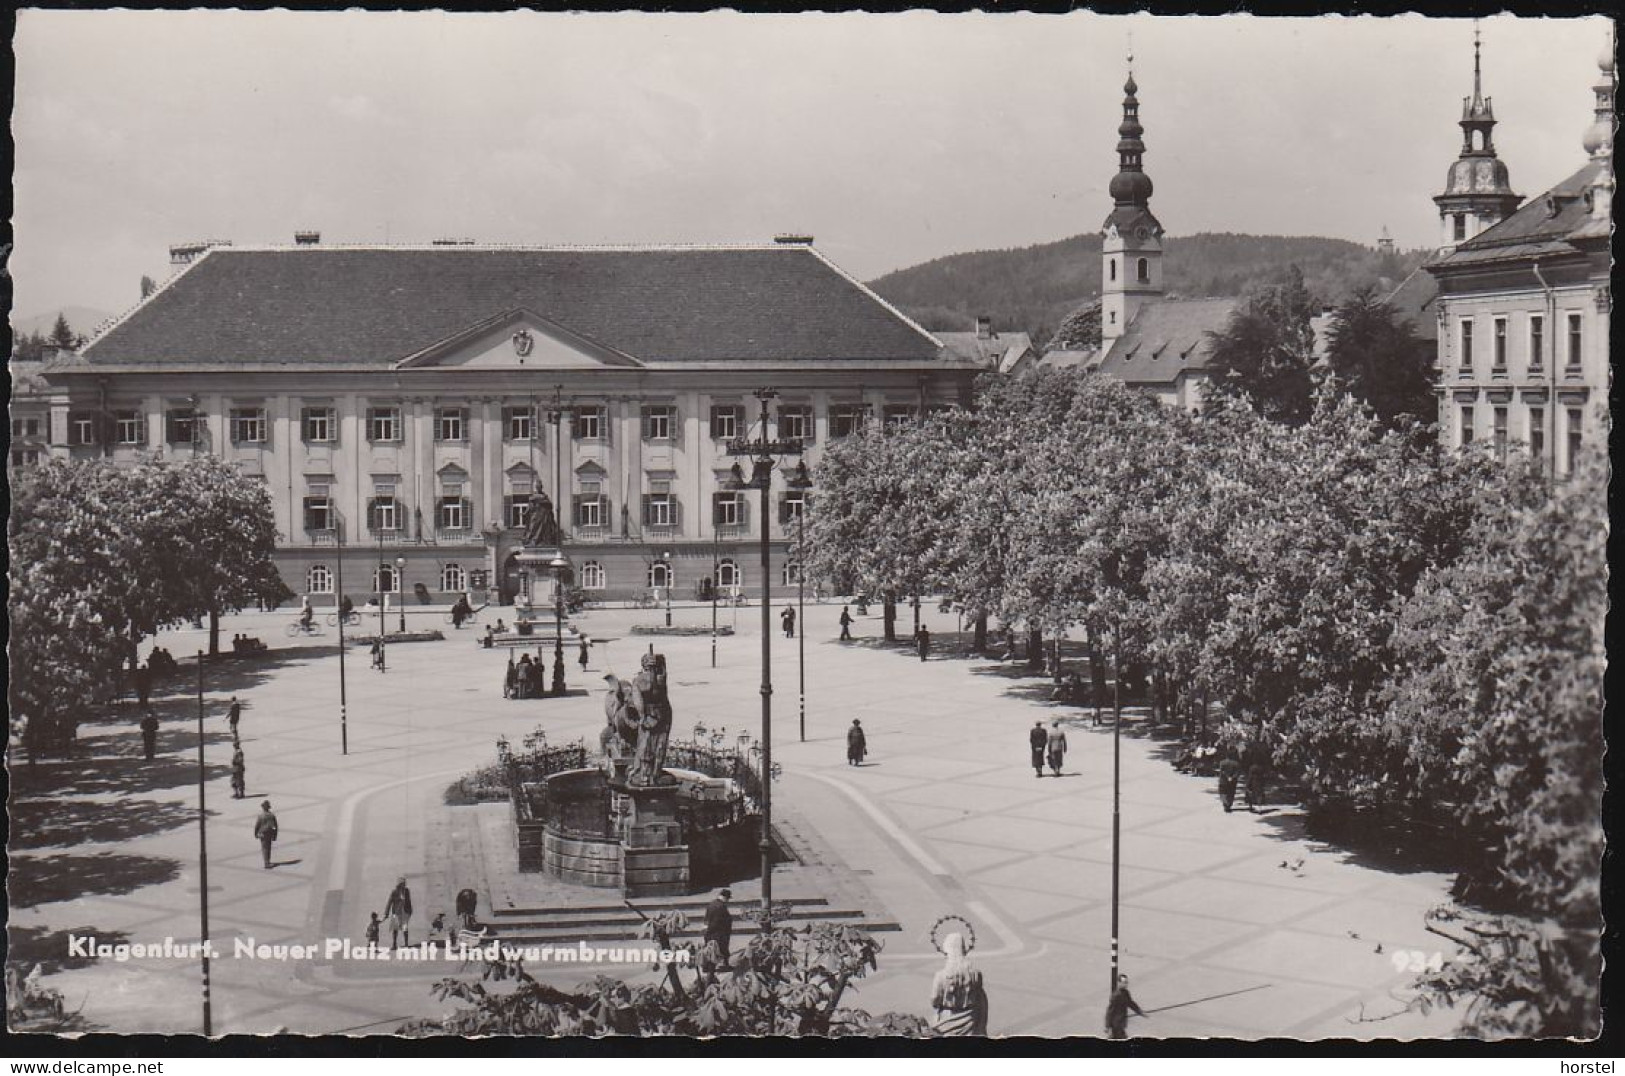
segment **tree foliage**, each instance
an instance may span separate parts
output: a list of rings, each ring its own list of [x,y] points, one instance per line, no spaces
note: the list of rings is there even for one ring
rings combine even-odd
[[[115,691],[119,665],[132,656],[138,639],[172,623],[237,609],[281,586],[272,561],[275,533],[269,495],[263,484],[215,457],[202,457],[181,462],[145,462],[123,468],[105,460],[48,460],[15,476],[10,524],[11,730],[33,750],[60,750],[71,742],[76,721],[85,711]]]
[[[1430,426],[1436,419],[1432,345],[1416,336],[1409,322],[1379,298],[1371,288],[1362,288],[1335,309],[1327,335],[1326,364],[1337,385],[1367,405],[1388,426]]]
[[[1294,265],[1283,282],[1255,290],[1222,330],[1215,333],[1209,365],[1215,387],[1248,400],[1264,417],[1291,424],[1306,422],[1313,409],[1314,385],[1312,370],[1315,361],[1314,336],[1310,321],[1319,310],[1318,302],[1305,285],[1300,270]]]
[[[831,924],[814,924],[797,930],[778,926],[753,935],[727,968],[719,967],[715,952],[694,942],[673,943],[672,934],[686,927],[686,916],[675,910],[655,914],[644,925],[643,936],[661,949],[687,954],[688,962],[655,964],[664,974],[650,981],[632,984],[602,975],[567,992],[540,982],[528,973],[519,952],[499,951],[485,960],[481,980],[444,979],[433,988],[441,1000],[462,1003],[438,1021],[417,1021],[400,1028],[403,1034],[590,1036],[614,1035],[759,1036],[823,1036],[926,1035],[926,1023],[916,1016],[893,1013],[875,1015],[844,1004],[857,983],[876,967],[881,944],[862,930]]]
[[[838,441],[827,448],[808,522],[811,570],[854,569],[869,591],[901,586],[1046,633],[1080,628],[1093,646],[1148,665],[1160,699],[1189,714],[1223,709],[1219,740],[1272,763],[1280,780],[1305,792],[1311,808],[1372,809],[1450,827],[1476,859],[1477,891],[1527,919],[1489,929],[1504,940],[1484,969],[1526,952],[1545,962],[1516,972],[1553,995],[1533,1016],[1508,1017],[1500,1000],[1477,1003],[1469,1027],[1579,1027],[1577,1008],[1595,997],[1601,677],[1606,522],[1600,462],[1557,487],[1530,462],[1443,451],[1397,412],[1384,419],[1332,378],[1306,397],[1304,413],[1283,412],[1279,398],[1217,392],[1199,417],[1164,407],[1099,374],[1040,370],[1029,378],[984,378],[972,410],[947,412],[912,428]],[[1308,311],[1291,281],[1254,311],[1277,326]],[[1501,988],[1478,972],[1450,989],[1499,998]]]

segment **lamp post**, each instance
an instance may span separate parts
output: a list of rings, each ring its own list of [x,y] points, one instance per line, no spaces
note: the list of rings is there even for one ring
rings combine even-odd
[[[1113,693],[1114,697],[1113,752],[1112,868],[1111,875],[1111,978],[1110,989],[1115,992],[1119,978],[1119,886],[1120,862],[1120,731],[1122,716],[1121,693],[1120,626],[1113,626]]]
[[[761,763],[761,825],[759,845],[761,856],[761,902],[764,930],[771,925],[772,844],[771,839],[771,698],[773,689],[771,675],[771,582],[769,532],[770,494],[775,455],[800,455],[803,446],[799,439],[768,440],[768,401],[778,395],[772,389],[759,389],[754,394],[760,402],[760,436],[755,442],[742,438],[730,443],[727,450],[729,455],[751,457],[753,465],[751,478],[747,482],[738,463],[734,464],[727,488],[738,490],[753,488],[761,491],[760,567],[762,580],[762,682],[760,690],[762,702]]]
[[[718,592],[720,588],[720,527],[714,518],[713,533],[713,567],[711,591],[711,666],[716,669],[717,657],[717,612]]]
[[[672,595],[673,583],[671,563],[672,555],[670,550],[662,550],[661,559],[665,567],[665,626],[669,629],[672,625]]]
[[[200,930],[202,973],[202,1006],[203,1032],[206,1038],[212,1036],[211,973],[209,949],[208,886],[205,791],[206,787],[203,680],[204,654],[200,649],[197,654],[198,784],[199,798],[198,805],[199,839]]]
[[[382,527],[377,528],[379,548],[376,578],[378,591],[379,625],[377,642],[378,650],[378,658],[377,667],[380,672],[385,671],[386,667],[384,656],[386,625],[384,573],[389,567],[384,555]]]
[[[804,502],[797,507],[797,556],[798,622],[800,626],[798,637],[799,713],[799,740],[805,743],[806,715],[805,643],[806,631],[804,600],[805,568],[804,518]]]
[[[553,695],[563,695],[566,690],[562,638],[564,610],[564,573],[570,564],[562,555],[553,559],[549,565],[554,571],[555,579],[555,616],[556,626],[554,656],[554,666],[551,685]]]
[[[341,737],[341,754],[347,755],[347,688],[345,658],[345,618],[343,605],[345,598],[343,579],[343,523],[335,512],[335,535],[337,548],[336,567],[337,619],[338,623]]]
[[[403,556],[397,556],[396,561],[396,576],[395,580],[399,615],[399,630],[403,635],[406,631],[404,573],[407,559]]]

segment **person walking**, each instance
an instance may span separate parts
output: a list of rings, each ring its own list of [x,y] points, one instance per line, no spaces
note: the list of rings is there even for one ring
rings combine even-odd
[[[922,622],[916,634],[916,640],[919,660],[924,663],[928,658],[930,647],[930,632]]]
[[[1128,977],[1119,974],[1116,985],[1109,999],[1104,1020],[1106,1034],[1109,1039],[1119,1040],[1127,1038],[1126,1031],[1126,1021],[1130,1011],[1142,1017],[1147,1015],[1138,1005],[1129,991]]]
[[[589,662],[589,653],[590,641],[588,637],[583,634],[580,639],[578,662],[584,674],[587,671]]]
[[[1266,761],[1261,747],[1255,747],[1252,759],[1246,775],[1245,795],[1249,811],[1257,811],[1264,803],[1266,775]]]
[[[246,765],[243,751],[240,745],[235,748],[231,761],[233,798],[238,799],[246,798]]]
[[[794,638],[795,630],[796,613],[794,608],[787,605],[781,614],[781,621],[785,638]]]
[[[1035,777],[1041,778],[1043,774],[1048,735],[1040,718],[1029,732],[1029,743],[1031,755],[1031,763],[1035,771]]]
[[[371,667],[379,671],[385,671],[385,653],[382,638],[375,638],[370,647],[371,659]]]
[[[1240,775],[1240,765],[1232,754],[1227,754],[1218,766],[1218,786],[1219,794],[1224,811],[1231,813]]]
[[[866,737],[859,720],[854,718],[847,734],[847,754],[849,765],[857,766],[861,764],[866,756]]]
[[[706,907],[703,944],[708,947],[715,945],[715,958],[719,967],[726,968],[731,964],[730,950],[733,919],[728,903],[732,895],[730,889],[724,887]]]
[[[144,664],[137,668],[134,674],[134,682],[139,706],[144,711],[148,708],[152,683],[152,673],[150,665]]]
[[[272,865],[271,855],[272,847],[278,836],[278,823],[270,800],[264,800],[261,813],[255,820],[254,835],[261,843],[264,869],[271,869]]]
[[[1054,720],[1046,738],[1046,752],[1048,764],[1056,777],[1061,777],[1061,769],[1068,746],[1064,731],[1059,720]]]
[[[956,932],[947,935],[943,942],[944,966],[933,978],[931,1004],[933,1011],[932,1031],[941,1036],[962,1037],[987,1035],[988,1001],[981,972],[971,964],[963,935]]]
[[[839,620],[841,631],[840,636],[840,640],[845,641],[850,641],[852,637],[850,629],[853,622],[853,618],[847,606],[844,606]]]
[[[140,723],[140,728],[145,757],[148,761],[155,759],[156,743],[159,723],[154,713],[148,708]]]
[[[228,714],[228,724],[232,737],[234,745],[240,744],[239,725],[242,707],[237,697],[233,695]]]
[[[391,949],[398,948],[402,942],[409,947],[409,924],[413,912],[411,896],[405,877],[401,875],[386,901],[385,914],[388,920],[391,937]]]

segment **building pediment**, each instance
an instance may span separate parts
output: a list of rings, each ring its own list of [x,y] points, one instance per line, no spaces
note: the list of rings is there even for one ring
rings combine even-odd
[[[470,326],[395,363],[395,369],[451,368],[492,369],[576,370],[604,367],[639,367],[644,365],[633,357],[527,309],[512,310]]]

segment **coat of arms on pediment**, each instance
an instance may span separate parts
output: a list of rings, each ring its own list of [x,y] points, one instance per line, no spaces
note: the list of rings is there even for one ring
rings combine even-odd
[[[521,329],[512,334],[511,341],[515,354],[522,359],[528,357],[534,349],[535,341],[531,332],[527,329]]]

